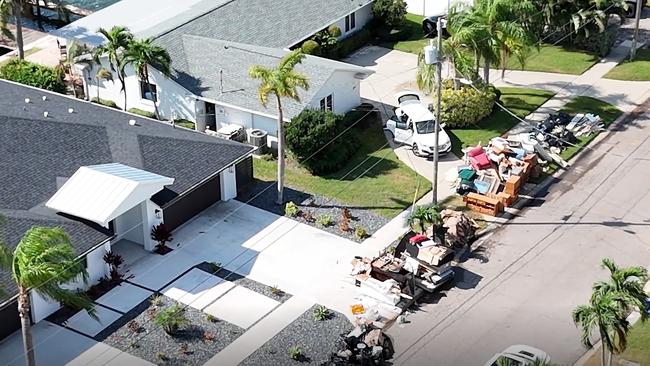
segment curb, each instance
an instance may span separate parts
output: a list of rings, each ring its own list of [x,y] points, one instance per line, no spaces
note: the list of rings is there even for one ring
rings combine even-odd
[[[603,140],[608,137],[614,132],[612,129],[624,123],[627,119],[635,114],[636,110],[629,112],[624,112],[613,122],[608,126],[606,130],[600,133],[584,148],[571,158],[571,164],[569,169],[561,169],[546,178],[535,186],[528,195],[522,197],[511,207],[513,211],[504,213],[514,218],[523,210],[528,207],[528,203],[538,197],[540,192],[550,187],[554,182],[568,173],[570,168],[575,162],[580,160],[590,152],[589,147],[599,144]],[[481,247],[484,242],[493,234],[511,220],[511,217],[501,222],[492,222],[485,228],[475,234],[481,238],[473,243],[470,250],[473,251]]]

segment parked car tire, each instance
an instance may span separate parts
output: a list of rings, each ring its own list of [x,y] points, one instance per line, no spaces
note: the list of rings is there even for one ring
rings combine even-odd
[[[626,15],[627,18],[635,18],[636,14],[636,4],[628,2],[627,3],[628,7]]]
[[[437,26],[436,22],[434,22],[428,19],[424,19],[422,24],[423,30],[425,37],[430,38],[435,38],[437,35]]]
[[[390,138],[390,139],[394,141],[394,139],[395,137],[393,132],[388,129],[385,129],[385,130]]]
[[[415,143],[413,143],[412,146],[412,151],[415,156],[418,157],[420,156],[417,144]]]

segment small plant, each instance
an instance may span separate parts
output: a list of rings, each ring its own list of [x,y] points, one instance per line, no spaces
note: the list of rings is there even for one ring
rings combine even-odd
[[[218,318],[210,314],[207,314],[206,316],[206,320],[212,323],[216,323],[220,320]]]
[[[396,246],[392,245],[388,247],[386,251],[387,251],[387,253],[391,254],[395,254],[396,250]]]
[[[163,310],[155,317],[154,321],[158,326],[162,327],[165,332],[170,335],[174,335],[179,329],[189,324],[189,321],[185,315],[185,309],[176,304],[172,306]]]
[[[130,342],[128,347],[132,349],[136,349],[140,348],[140,346],[136,341],[132,341]]]
[[[156,246],[156,252],[160,254],[165,254],[172,250],[165,245],[173,240],[171,229],[163,223],[159,223],[161,224],[156,225],[152,228],[150,236],[154,240],[158,243]]]
[[[350,225],[350,220],[345,218],[342,218],[339,224],[339,230],[344,233],[350,232],[351,230],[349,223]]]
[[[350,211],[346,206],[342,211],[342,219],[348,220],[348,221],[353,219],[353,217]]]
[[[151,298],[150,303],[152,306],[159,307],[162,305],[163,305],[163,296],[158,294],[156,295],[155,295]]]
[[[189,350],[189,346],[185,343],[182,343],[180,346],[180,350],[182,354],[187,355],[192,354],[193,352]]]
[[[438,207],[434,205],[435,206],[419,206],[411,213],[407,219],[407,224],[412,228],[414,232],[419,233],[425,233],[427,229],[431,226],[440,224],[441,220]]]
[[[202,338],[204,342],[211,342],[215,340],[215,334],[208,331],[204,331],[203,334]]]
[[[307,210],[306,210],[302,212],[302,217],[307,223],[311,223],[315,222],[315,220],[311,211]]]
[[[163,362],[168,361],[169,359],[166,355],[165,353],[160,352],[156,352],[155,356],[156,358],[157,359]]]
[[[152,307],[146,310],[146,316],[147,316],[149,320],[153,320],[156,316],[158,312],[158,311],[157,307]]]
[[[301,348],[296,346],[292,346],[294,347],[290,347],[288,350],[289,357],[293,360],[299,361],[302,359],[303,355]]]
[[[298,215],[299,211],[298,207],[291,201],[289,202],[287,202],[285,206],[285,216],[290,217],[296,217]]]
[[[314,321],[315,320],[319,321],[323,321],[325,320],[330,316],[330,312],[328,308],[324,306],[320,306],[316,307],[313,312]]]
[[[355,229],[355,236],[359,239],[364,239],[368,237],[369,236],[365,228],[361,226],[357,226]]]
[[[275,285],[270,288],[270,290],[272,295],[278,297],[282,296],[285,293],[276,285]]]
[[[124,261],[122,255],[116,254],[111,251],[107,251],[102,258],[105,263],[109,265],[110,275],[110,281],[114,283],[119,283],[124,279],[124,275],[120,272],[120,268]]]
[[[330,215],[326,214],[320,214],[316,219],[316,223],[321,226],[324,227],[328,227],[332,225],[333,223],[333,221]]]
[[[140,333],[142,330],[142,328],[138,322],[134,320],[131,320],[127,325],[127,327],[131,332],[136,333]]]
[[[272,154],[268,153],[260,156],[260,159],[264,161],[271,161],[275,160],[274,156]]]

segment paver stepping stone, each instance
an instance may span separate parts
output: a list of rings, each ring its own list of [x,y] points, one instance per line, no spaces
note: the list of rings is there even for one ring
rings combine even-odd
[[[191,306],[199,310],[202,310],[235,286],[233,283],[224,280],[218,277],[196,268],[194,268],[161,291],[164,295],[184,304]]]
[[[100,306],[95,306],[96,316],[100,319],[96,320],[90,317],[90,316],[85,309],[72,316],[65,324],[70,328],[76,330],[91,337],[95,336],[111,324],[120,318],[122,314],[116,312]]]
[[[125,313],[133,308],[150,296],[152,292],[125,282],[124,281],[121,285],[116,287],[101,297],[96,302],[98,303]]]
[[[246,329],[262,318],[280,304],[279,302],[241,286],[237,286],[213,303],[204,309],[204,312],[238,326]]]

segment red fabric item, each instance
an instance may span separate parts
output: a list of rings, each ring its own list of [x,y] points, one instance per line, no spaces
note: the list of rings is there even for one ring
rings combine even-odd
[[[416,244],[425,241],[429,239],[426,235],[422,234],[418,234],[413,237],[409,239],[409,242],[412,244]]]
[[[491,163],[487,155],[481,146],[477,146],[468,152],[470,163],[475,170],[479,170],[491,167]]]

